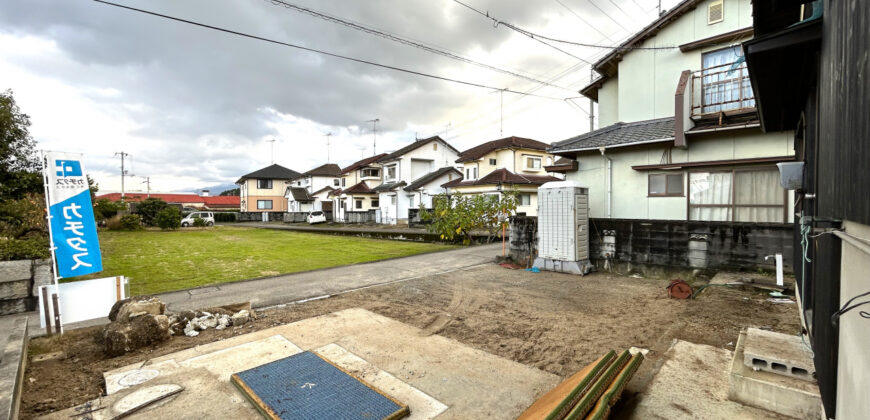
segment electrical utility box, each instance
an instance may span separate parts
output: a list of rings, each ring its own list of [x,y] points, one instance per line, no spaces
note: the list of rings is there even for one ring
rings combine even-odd
[[[543,184],[538,190],[538,255],[534,262],[535,267],[544,270],[584,275],[592,270],[589,255],[589,217],[588,188],[573,181],[559,181]]]

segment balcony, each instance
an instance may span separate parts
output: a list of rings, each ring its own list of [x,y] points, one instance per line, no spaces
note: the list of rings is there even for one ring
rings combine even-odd
[[[719,65],[692,72],[690,88],[691,106],[690,117],[695,121],[711,118],[755,113],[755,99],[745,61],[739,60],[734,62]]]

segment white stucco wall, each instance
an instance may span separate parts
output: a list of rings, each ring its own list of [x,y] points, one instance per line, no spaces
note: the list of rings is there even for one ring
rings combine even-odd
[[[736,39],[720,45],[684,52],[679,49],[635,50],[627,53],[618,64],[618,78],[606,82],[599,91],[599,127],[604,127],[619,121],[629,122],[674,116],[674,97],[681,72],[685,70],[700,70],[702,65],[702,54],[744,41],[746,39]],[[751,0],[724,0],[724,21],[713,24],[707,24],[707,8],[709,1],[702,2],[695,8],[660,30],[657,35],[638,45],[644,47],[669,47],[683,44],[752,26]]]
[[[663,154],[671,143],[662,143],[653,145],[606,149],[606,155],[612,162],[611,218],[677,220],[687,220],[687,197],[648,197],[648,171],[633,170],[632,166],[663,163]],[[787,156],[793,155],[793,135],[789,132],[763,134],[758,130],[749,131],[743,130],[706,135],[702,138],[695,136],[689,139],[687,149],[671,148],[671,159],[672,163]],[[567,179],[577,181],[589,187],[590,217],[599,218],[607,217],[606,204],[606,161],[598,151],[582,152],[577,158],[579,165],[578,171],[568,173]],[[789,192],[787,212],[789,221],[793,220],[793,192]],[[653,171],[653,173],[686,173],[687,170]],[[688,176],[684,176],[684,193],[688,192]]]
[[[837,419],[864,419],[870,412],[870,398],[867,398],[870,387],[870,327],[870,320],[861,317],[858,312],[862,310],[869,311],[865,306],[844,314],[839,320],[839,336],[836,408]],[[840,308],[852,297],[870,291],[870,254],[843,240],[841,260],[840,295]],[[845,221],[843,226],[847,234],[861,238],[870,238],[870,226],[848,221]],[[870,299],[857,299],[854,303],[870,300]]]

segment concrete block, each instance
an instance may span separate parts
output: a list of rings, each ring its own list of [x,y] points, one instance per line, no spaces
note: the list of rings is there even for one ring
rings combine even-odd
[[[32,274],[31,267],[32,269],[32,264],[31,260],[19,260],[15,261],[4,261],[0,262],[0,282],[16,281],[23,280],[29,280]]]
[[[38,296],[40,286],[50,285],[53,281],[53,275],[51,261],[49,258],[44,260],[33,260],[33,281],[31,293],[32,296]]]
[[[746,338],[743,362],[746,367],[792,377],[808,381],[815,381],[815,370],[812,355],[805,347],[800,337],[753,328],[749,328],[746,332]]]
[[[757,371],[745,365],[744,361],[747,338],[746,332],[740,333],[729,373],[729,382],[728,397],[733,401],[799,419],[816,420],[821,418],[821,400],[817,384],[807,381],[763,371]]]
[[[564,261],[539,257],[535,259],[533,266],[541,270],[558,272],[583,275],[587,274],[593,270],[593,267],[589,261]]]

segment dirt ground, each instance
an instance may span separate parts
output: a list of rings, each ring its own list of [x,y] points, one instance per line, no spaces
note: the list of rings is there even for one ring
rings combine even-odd
[[[51,360],[31,362],[25,372],[22,418],[30,418],[97,398],[104,392],[103,372],[197,345],[348,308],[361,307],[485,351],[562,376],[574,373],[610,349],[621,350],[633,346],[652,349],[646,360],[628,388],[629,395],[643,388],[674,338],[732,350],[741,329],[750,326],[796,335],[800,328],[796,305],[767,303],[765,291],[709,287],[694,300],[671,300],[666,295],[668,280],[633,278],[601,273],[581,277],[547,272],[537,273],[506,269],[494,264],[411,281],[371,288],[326,299],[257,312],[261,315],[253,324],[221,331],[208,330],[193,338],[175,337],[162,345],[114,358],[104,356],[98,341],[101,327],[72,331],[61,337],[33,339],[30,343],[30,357],[61,351],[62,355]]]

